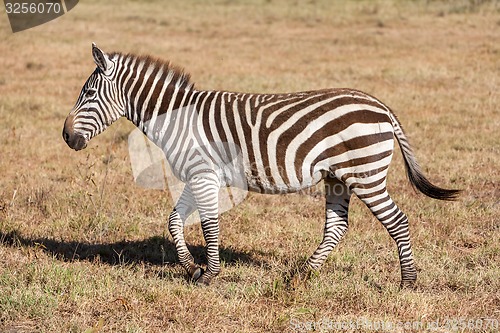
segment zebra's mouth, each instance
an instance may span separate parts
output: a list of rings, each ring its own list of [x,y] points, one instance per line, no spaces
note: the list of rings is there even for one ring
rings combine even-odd
[[[83,145],[79,145],[74,147],[71,147],[76,151],[78,151],[86,148],[87,147],[87,143],[85,143],[87,142],[83,143]]]
[[[70,135],[66,134],[68,133],[63,133],[64,140],[65,140],[69,147],[77,151],[84,149],[87,145],[87,139],[83,136],[78,134]]]
[[[74,131],[73,122],[74,124],[74,115],[70,114],[67,118],[64,125],[62,133],[63,138],[69,147],[77,151],[83,149],[87,146],[88,139],[83,135],[79,133]]]

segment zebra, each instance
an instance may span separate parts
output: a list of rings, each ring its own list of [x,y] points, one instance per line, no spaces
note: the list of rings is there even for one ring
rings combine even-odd
[[[247,186],[250,191],[273,194],[299,192],[324,181],[325,205],[325,223],[322,240],[315,251],[293,275],[292,283],[301,283],[314,271],[318,270],[348,229],[348,209],[352,194],[356,195],[382,224],[396,243],[399,257],[402,287],[413,287],[417,276],[411,247],[408,219],[389,196],[386,186],[386,179],[396,139],[402,153],[408,178],[414,188],[429,197],[442,200],[455,200],[461,190],[441,188],[432,184],[424,175],[414,155],[400,123],[389,107],[374,97],[358,90],[342,88],[279,94],[256,94],[219,91],[197,90],[184,70],[158,58],[115,52],[106,54],[92,42],[92,53],[96,68],[85,83],[72,110],[66,118],[63,129],[63,138],[70,148],[78,151],[86,147],[88,142],[121,117],[125,117],[144,132],[146,136],[163,150],[175,176],[185,183],[184,189],[168,218],[168,228],[176,248],[178,260],[193,282],[199,285],[208,285],[220,273],[218,191],[222,186]],[[199,213],[206,249],[207,263],[205,268],[195,263],[184,239],[184,222],[196,209]],[[224,165],[230,164],[238,160],[234,174],[221,171]]]

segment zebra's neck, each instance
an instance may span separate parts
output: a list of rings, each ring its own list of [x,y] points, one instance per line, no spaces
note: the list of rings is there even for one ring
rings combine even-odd
[[[154,123],[167,121],[169,117],[171,117],[173,112],[186,106],[189,99],[188,97],[194,93],[192,90],[178,87],[173,83],[158,84],[154,87],[139,89],[139,93],[134,90],[129,91],[127,98],[128,101],[127,106],[126,117],[136,126],[144,132]]]
[[[181,107],[179,103],[183,97],[193,91],[193,85],[189,80],[189,75],[184,73],[181,69],[174,67],[168,62],[146,56],[120,55],[118,60],[120,64],[119,68],[116,72],[119,92],[121,90],[125,108],[125,116],[135,125],[143,131],[150,122],[155,119],[162,116],[172,110]]]
[[[152,141],[163,149],[167,149],[171,135],[180,135],[174,133],[178,131],[177,126],[187,127],[199,130],[203,127],[208,127],[207,122],[214,121],[214,117],[219,118],[224,113],[234,114],[240,112],[244,113],[248,103],[249,94],[220,91],[212,91],[196,90],[191,87],[184,87],[180,82],[173,79],[172,74],[167,74],[167,79],[163,82],[157,79],[161,74],[150,74],[149,79],[145,79],[142,83],[131,84],[126,97],[127,103],[126,117],[136,126]]]

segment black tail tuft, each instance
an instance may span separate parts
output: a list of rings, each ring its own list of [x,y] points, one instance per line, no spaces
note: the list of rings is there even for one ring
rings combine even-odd
[[[408,156],[403,153],[406,168],[408,177],[412,185],[419,191],[427,196],[435,199],[452,201],[457,199],[461,191],[462,190],[450,189],[445,189],[434,185],[425,177],[416,161],[411,157],[413,156]]]
[[[389,110],[389,115],[392,121],[394,129],[394,133],[399,144],[403,156],[408,177],[413,187],[425,195],[435,199],[444,200],[456,200],[462,190],[440,188],[432,184],[424,175],[412,151],[401,125],[394,114]]]

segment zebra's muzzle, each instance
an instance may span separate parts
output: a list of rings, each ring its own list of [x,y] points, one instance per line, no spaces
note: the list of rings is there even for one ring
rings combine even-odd
[[[87,144],[87,140],[82,135],[76,134],[72,136],[66,136],[66,133],[63,134],[65,140],[69,147],[77,151],[86,148]]]
[[[71,148],[77,151],[83,149],[87,146],[87,140],[83,135],[74,132],[72,122],[73,124],[73,116],[72,118],[71,116],[66,119],[63,130],[62,135],[64,140],[70,148]]]

